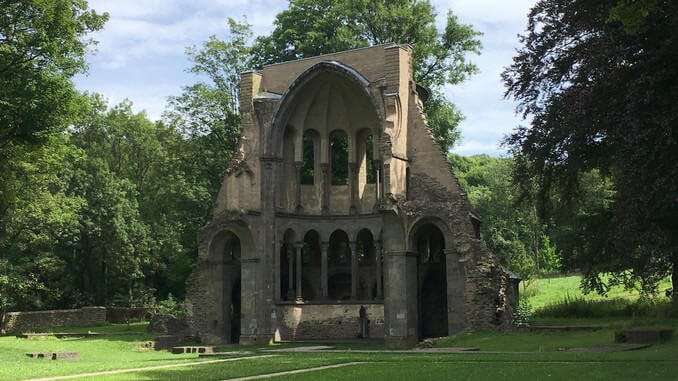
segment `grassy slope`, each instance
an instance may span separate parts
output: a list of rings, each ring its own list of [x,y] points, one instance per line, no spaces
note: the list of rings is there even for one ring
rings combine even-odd
[[[525,289],[522,284],[520,292],[529,297],[530,305],[536,309],[543,307],[550,304],[559,303],[565,299],[606,300],[617,298],[621,298],[634,300],[638,298],[639,293],[634,290],[629,291],[625,290],[621,286],[613,287],[610,291],[607,296],[602,296],[595,293],[584,294],[580,288],[581,276],[577,275],[570,276],[538,279],[532,280]],[[660,283],[659,290],[660,296],[663,296],[665,290],[671,287],[671,283],[668,278]]]

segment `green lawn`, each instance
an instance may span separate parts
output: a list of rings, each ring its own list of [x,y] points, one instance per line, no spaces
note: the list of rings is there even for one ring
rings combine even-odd
[[[634,290],[629,291],[620,286],[613,287],[609,292],[607,296],[602,296],[595,293],[584,294],[580,288],[580,284],[582,277],[579,275],[570,275],[572,276],[555,277],[536,279],[529,281],[526,288],[524,282],[520,288],[520,292],[527,296],[532,307],[536,309],[552,304],[559,303],[566,299],[575,300],[573,299],[596,300],[608,300],[618,298],[633,300],[637,299],[639,295],[638,291]],[[663,297],[664,293],[667,288],[671,288],[671,283],[669,277],[660,283],[659,290],[660,297]]]
[[[146,324],[129,325],[113,325],[98,327],[55,328],[53,332],[84,332],[91,331],[111,334],[105,336],[90,338],[79,338],[57,339],[53,337],[41,339],[22,339],[12,336],[0,337],[0,380],[17,379],[51,375],[62,375],[103,370],[149,366],[161,363],[175,363],[195,360],[195,355],[174,355],[165,351],[155,351],[140,348],[140,344],[158,335],[145,332]],[[40,360],[28,358],[25,354],[34,351],[77,351],[80,357],[80,361],[54,361]]]
[[[600,346],[612,343],[615,329],[637,326],[661,326],[678,328],[678,319],[645,317],[584,319],[540,318],[539,323],[555,325],[603,325],[602,329],[593,331],[549,332],[484,332],[464,333],[438,341],[438,347],[473,347],[483,351],[493,351],[501,353],[434,354],[356,353],[357,350],[373,349],[384,350],[383,346],[373,343],[343,343],[335,346],[345,351],[338,353],[272,353],[263,350],[295,346],[296,344],[222,347],[221,350],[248,350],[261,357],[167,369],[145,370],[113,375],[101,375],[87,379],[118,380],[217,380],[355,362],[362,363],[336,368],[282,376],[276,379],[333,380],[433,380],[450,379],[461,380],[510,379],[533,380],[569,380],[575,378],[609,380],[663,380],[678,379],[678,339],[636,351],[604,353],[566,352],[567,348]],[[0,380],[11,380],[163,365],[215,360],[213,358],[199,359],[196,354],[174,355],[166,351],[155,351],[142,348],[142,344],[156,336],[145,331],[146,324],[56,328],[54,332],[96,332],[108,334],[100,337],[61,339],[52,338],[29,340],[12,336],[0,337]],[[531,298],[534,307],[556,302],[568,295],[572,298],[580,297],[578,276],[538,280],[529,287],[536,287]],[[24,353],[33,351],[77,351],[80,355],[80,361],[54,361],[30,359]],[[615,290],[617,298],[635,298],[633,294]],[[600,296],[590,295],[591,300],[602,300]]]
[[[643,380],[666,380],[678,374],[678,339],[637,351],[608,353],[575,353],[561,351],[566,348],[610,344],[613,340],[613,329],[609,328],[591,332],[549,333],[519,332],[481,332],[461,334],[439,342],[438,346],[475,347],[485,351],[509,351],[530,353],[468,354],[425,354],[355,353],[350,349],[384,349],[376,344],[357,345],[344,343],[340,347],[348,351],[340,353],[270,353],[261,350],[293,346],[241,346],[236,348],[253,351],[258,355],[276,355],[271,357],[166,369],[139,371],[131,373],[95,377],[104,380],[217,380],[351,362],[366,362],[361,364],[294,375],[283,376],[277,379],[337,380],[342,379],[400,380],[470,379],[475,380],[520,378],[525,380],[570,379],[577,375],[586,375],[586,379]],[[81,339],[46,339],[30,340],[7,337],[0,338],[0,355],[3,365],[0,369],[0,379],[7,380],[53,375],[62,375],[105,370],[172,364],[198,360],[196,355],[173,355],[165,351],[140,350],[138,345],[152,336],[143,331],[143,325],[134,325],[130,331],[124,326],[115,326],[88,328],[83,330],[115,333],[109,337]],[[25,357],[23,353],[34,350],[75,350],[80,352],[81,358],[79,362],[35,360]]]

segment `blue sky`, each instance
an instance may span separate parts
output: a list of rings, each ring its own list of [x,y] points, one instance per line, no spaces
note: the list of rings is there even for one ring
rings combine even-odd
[[[79,89],[103,94],[112,106],[128,97],[133,103],[136,111],[145,110],[152,120],[159,119],[165,107],[167,96],[180,94],[181,87],[196,82],[196,77],[184,71],[190,64],[184,54],[186,46],[198,45],[212,35],[225,37],[227,16],[239,19],[245,14],[256,35],[267,34],[272,30],[272,23],[277,13],[286,8],[288,1],[274,0],[89,0],[90,7],[100,12],[109,12],[110,18],[104,29],[93,36],[99,42],[95,53],[89,55],[90,73],[74,78]],[[483,50],[481,55],[470,57],[480,68],[480,73],[461,85],[444,88],[448,98],[459,107],[466,118],[462,123],[462,140],[452,151],[464,155],[486,153],[495,156],[505,155],[498,142],[515,126],[524,122],[514,114],[514,103],[503,99],[504,89],[499,76],[504,67],[509,65],[519,45],[517,35],[525,30],[527,12],[535,0],[432,0],[442,30],[446,13],[450,8],[464,24],[471,24],[482,33]]]

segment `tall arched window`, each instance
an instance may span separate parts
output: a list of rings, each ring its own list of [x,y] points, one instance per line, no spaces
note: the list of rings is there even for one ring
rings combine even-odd
[[[321,252],[319,240],[319,234],[314,230],[309,230],[304,237],[304,242],[302,250],[302,294],[304,300],[313,300],[317,295],[321,295],[320,285],[321,281],[320,277],[321,271]]]
[[[362,299],[369,300],[375,298],[376,294],[376,280],[377,274],[376,269],[375,248],[373,234],[367,229],[363,229],[357,234],[356,247],[356,252],[359,268],[359,276],[360,284],[358,290],[358,299]]]
[[[374,140],[371,134],[365,138],[365,149],[366,171],[366,183],[371,184],[375,184],[377,176],[376,168],[373,161],[374,159]]]
[[[331,185],[344,185],[348,184],[348,139],[346,133],[343,131],[338,130],[331,133],[330,138],[330,151],[331,173]]]
[[[337,230],[330,236],[328,256],[328,292],[330,299],[339,300],[346,300],[351,298],[351,251],[349,245],[348,235],[342,230]]]
[[[301,171],[301,184],[308,185],[313,185],[315,182],[315,143],[317,134],[311,130],[306,130],[303,135],[302,143],[303,163]]]

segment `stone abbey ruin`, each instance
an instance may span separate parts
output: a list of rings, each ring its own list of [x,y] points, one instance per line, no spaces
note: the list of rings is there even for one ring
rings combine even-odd
[[[227,170],[214,209],[213,220],[199,232],[199,262],[187,282],[186,318],[192,331],[206,343],[352,339],[361,336],[384,339],[390,346],[411,345],[423,338],[445,336],[467,329],[501,328],[510,324],[512,291],[508,274],[479,239],[479,221],[429,130],[423,112],[424,91],[413,82],[410,46],[383,45],[265,66],[261,71],[242,73],[240,89],[241,135],[239,150]],[[370,324],[362,330],[360,316]]]

